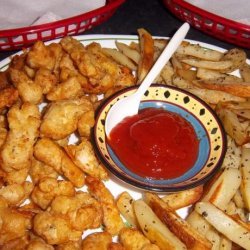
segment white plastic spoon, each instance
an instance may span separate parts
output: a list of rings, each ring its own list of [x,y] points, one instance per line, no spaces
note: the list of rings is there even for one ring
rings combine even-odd
[[[109,111],[106,118],[105,125],[105,132],[108,137],[113,128],[121,121],[126,117],[134,115],[138,113],[140,101],[145,92],[153,82],[154,80],[171,57],[181,43],[185,37],[190,27],[188,23],[184,23],[177,31],[174,35],[153,66],[139,87],[136,92],[131,95],[120,100],[113,105]]]

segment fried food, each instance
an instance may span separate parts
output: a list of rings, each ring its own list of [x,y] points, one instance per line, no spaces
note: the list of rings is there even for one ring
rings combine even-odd
[[[31,220],[33,215],[31,213],[21,212],[17,210],[19,209],[13,208],[9,208],[6,202],[3,198],[0,198],[0,222],[1,220],[0,229],[0,244],[1,246],[8,242],[22,237],[26,235],[31,228],[32,224]]]
[[[50,90],[46,96],[48,100],[53,101],[63,100],[72,99],[78,98],[84,95],[84,92],[80,83],[77,77],[75,76],[73,76],[71,77],[50,89]]]
[[[38,40],[32,47],[27,56],[26,61],[27,65],[32,68],[36,69],[43,68],[47,69],[51,71],[55,69],[56,62],[60,57],[62,53],[62,49],[60,44],[58,44],[54,43],[47,46],[42,42]]]
[[[79,42],[70,37],[65,37],[60,42],[65,51],[70,54],[70,56],[73,61],[82,75],[87,78],[87,82],[82,86],[83,90],[87,93],[92,93],[99,94],[104,93],[111,88],[118,82],[121,84],[124,82],[127,84],[132,85],[134,84],[134,78],[131,71],[126,71],[126,75],[124,70],[122,70],[124,66],[121,66],[109,57],[105,55],[100,45],[96,43],[92,43],[85,47]]]
[[[109,247],[112,242],[112,235],[107,232],[98,232],[89,235],[83,240],[82,245],[82,250],[109,250]]]
[[[9,206],[18,206],[22,204],[26,199],[28,199],[33,189],[33,184],[30,182],[27,181],[22,184],[13,184],[5,186],[3,186],[0,190],[0,196],[4,198],[7,202]]]
[[[52,178],[57,179],[59,175],[58,172],[55,171],[53,167],[50,166],[43,163],[43,162],[36,160],[38,159],[33,158],[32,161],[31,168],[30,166],[29,173],[33,183],[35,184],[39,182],[41,180],[46,177],[48,177]]]
[[[88,175],[99,179],[104,180],[108,178],[108,174],[106,170],[99,161],[96,156],[92,145],[88,139],[84,138],[82,138],[81,144],[77,145],[66,145],[65,150],[71,159],[82,171]]]
[[[63,149],[57,144],[51,140],[46,138],[45,138],[38,140],[35,146],[34,147],[34,156],[39,160],[47,165],[51,166],[52,167],[60,174],[64,176],[69,180],[72,182],[75,187],[81,187],[84,185],[85,181],[85,176],[83,172],[74,164]]]
[[[48,108],[45,113],[40,127],[40,135],[43,137],[47,137],[56,140],[62,139],[68,136],[77,130],[77,125],[81,115],[90,110],[93,110],[93,104],[89,101],[87,97],[81,97],[83,98],[58,101],[53,102]]]
[[[158,196],[150,193],[146,193],[146,200],[149,205],[162,222],[167,225],[170,230],[183,242],[184,242],[188,249],[207,249],[207,250],[211,249],[212,245],[210,242],[191,226],[174,211],[168,204],[163,202]]]
[[[39,104],[42,102],[43,96],[43,90],[41,86],[37,84],[31,79],[26,75],[26,73],[20,70],[12,68],[9,69],[10,75],[10,77],[13,84],[17,89],[20,97],[23,102],[29,102],[35,104]]]
[[[39,133],[40,119],[40,113],[37,106],[33,104],[29,103],[24,103],[19,107],[18,105],[12,106],[8,113],[7,118],[8,116],[9,130],[5,142],[1,149],[0,155],[1,159],[1,166],[4,171],[9,172],[13,170],[19,170],[30,167],[33,154],[33,146],[37,138]]]
[[[33,224],[33,229],[36,234],[42,238],[49,244],[54,245],[67,243],[69,241],[79,241],[82,235],[82,232],[74,229],[72,227],[69,220],[68,220],[63,216],[57,214],[53,214],[47,211],[45,211],[38,214],[34,217]]]
[[[33,202],[43,209],[47,209],[47,208],[55,197],[60,195],[69,196],[74,196],[76,192],[72,183],[68,181],[58,180],[55,179],[50,177],[46,177],[42,179],[41,179],[34,188],[31,195],[31,198]]]
[[[103,222],[105,227],[105,231],[109,232],[112,235],[118,235],[120,231],[124,226],[124,224],[121,218],[113,196],[111,193],[100,180],[89,176],[87,176],[86,179],[86,184],[91,195],[92,195],[101,203],[103,211]]]
[[[135,229],[127,228],[123,228],[120,233],[119,236],[119,238],[125,249],[138,250],[147,250],[145,249],[152,250],[160,250],[160,248],[156,245],[151,243],[150,240],[145,237],[139,230]]]
[[[85,192],[76,192],[75,196],[71,196],[59,195],[55,197],[50,206],[50,212],[58,214],[68,218],[73,228],[79,231],[84,231],[88,229],[93,229],[98,228],[102,225],[103,215],[102,211],[101,204],[89,194]]]

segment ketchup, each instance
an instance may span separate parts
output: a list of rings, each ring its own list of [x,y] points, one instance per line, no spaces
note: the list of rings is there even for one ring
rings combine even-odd
[[[136,115],[127,117],[113,128],[110,134],[109,144],[120,160],[127,168],[139,176],[154,179],[164,179],[175,178],[181,175],[191,168],[197,159],[199,143],[198,139],[194,130],[190,123],[178,114],[158,108],[147,108],[142,110]]]

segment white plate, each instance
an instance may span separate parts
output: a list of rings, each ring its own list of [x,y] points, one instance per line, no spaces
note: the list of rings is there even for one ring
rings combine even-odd
[[[83,35],[79,36],[75,36],[74,38],[78,39],[80,41],[85,45],[92,43],[90,42],[95,42],[100,43],[102,47],[116,48],[115,47],[115,41],[119,40],[118,41],[129,44],[132,41],[138,41],[138,36],[124,35]],[[106,181],[105,183],[106,187],[110,190],[115,197],[124,191],[128,191],[134,199],[138,199],[141,198],[142,191],[138,189],[132,187],[127,184],[122,182],[115,177],[111,176],[110,180]],[[195,44],[199,43],[202,46],[209,49],[217,50],[223,52],[227,51],[226,50],[219,47],[208,44],[207,43],[199,42],[191,40],[186,40],[188,41]],[[10,58],[6,58],[0,62],[0,71],[1,71],[5,70],[10,62]],[[183,217],[187,216],[188,209],[186,208],[178,211],[179,214]],[[57,39],[49,42],[46,44],[54,42],[58,42],[62,39]],[[20,54],[23,52],[19,52],[16,54]],[[163,38],[161,37],[156,37],[159,38]],[[72,143],[72,141],[69,142]]]

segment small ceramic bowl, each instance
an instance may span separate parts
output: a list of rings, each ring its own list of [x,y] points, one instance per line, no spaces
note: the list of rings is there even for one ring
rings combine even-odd
[[[177,113],[189,121],[193,127],[199,140],[199,151],[197,159],[194,165],[185,173],[177,178],[169,179],[158,179],[146,178],[139,176],[132,172],[122,164],[118,157],[107,143],[107,138],[105,132],[105,119],[108,112],[112,105],[117,101],[135,92],[137,87],[136,86],[122,90],[109,98],[103,103],[97,113],[93,136],[94,136],[94,144],[98,155],[103,163],[107,168],[111,172],[121,180],[135,187],[149,191],[166,192],[172,192],[191,188],[204,183],[215,174],[220,167],[225,155],[226,147],[226,137],[222,126],[215,112],[204,102],[192,94],[178,88],[164,85],[154,84],[145,93],[140,104],[140,109],[152,107],[155,108],[163,108],[169,111]]]

